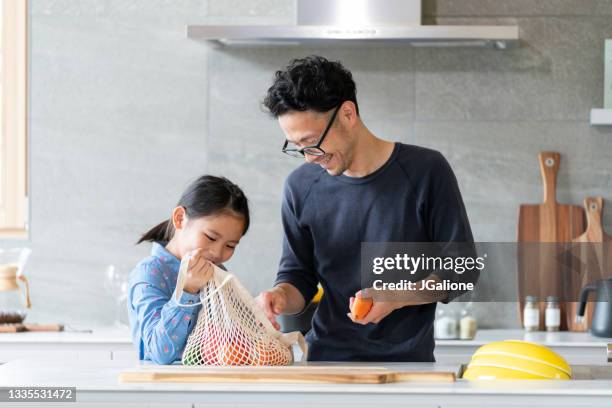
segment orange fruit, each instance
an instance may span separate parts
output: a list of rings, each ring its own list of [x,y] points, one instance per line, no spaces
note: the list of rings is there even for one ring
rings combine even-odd
[[[240,340],[235,341],[231,341],[225,344],[221,347],[219,351],[218,356],[220,360],[223,365],[231,366],[240,365],[247,365],[252,363],[252,359],[250,349],[247,344]]]
[[[255,346],[255,355],[253,365],[264,366],[278,365],[278,357],[274,351],[271,344],[267,344],[263,342],[258,342]]]
[[[372,298],[363,298],[359,296],[355,298],[351,310],[352,315],[355,320],[360,320],[364,318],[369,312],[372,307],[373,303]]]

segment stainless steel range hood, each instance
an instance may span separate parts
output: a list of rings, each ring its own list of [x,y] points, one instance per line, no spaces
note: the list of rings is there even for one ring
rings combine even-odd
[[[293,44],[310,44],[321,45],[339,43],[344,44],[397,43],[410,46],[475,47],[483,47],[506,49],[518,46],[519,38],[518,26],[472,26],[421,25],[421,0],[297,0],[297,24],[277,26],[273,25],[192,25],[187,27],[187,33],[190,38],[212,41],[224,45]]]

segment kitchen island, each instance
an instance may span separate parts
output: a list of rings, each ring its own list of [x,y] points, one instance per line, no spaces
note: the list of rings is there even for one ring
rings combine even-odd
[[[577,406],[612,407],[612,379],[572,381],[518,381],[470,382],[459,379],[454,383],[407,382],[384,384],[325,384],[303,383],[256,383],[236,382],[214,383],[120,383],[118,379],[121,372],[140,368],[151,364],[108,360],[55,360],[21,359],[0,366],[0,386],[54,386],[77,387],[77,403],[65,403],[71,407],[111,406],[132,407],[210,407],[229,406],[270,407],[373,407],[443,407],[506,406],[573,407]],[[459,364],[419,363],[370,363],[369,366],[384,367],[396,370],[447,371],[460,372]],[[369,364],[354,364],[361,367]]]

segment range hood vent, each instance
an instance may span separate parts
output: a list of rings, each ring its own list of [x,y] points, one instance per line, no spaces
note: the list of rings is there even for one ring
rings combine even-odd
[[[291,45],[308,44],[315,45],[338,44],[360,44],[394,43],[418,47],[483,47],[501,49],[517,48],[519,41],[519,30],[517,26],[474,26],[421,25],[421,0],[297,0],[297,16],[295,25],[191,25],[187,27],[188,38],[207,40],[223,45]]]

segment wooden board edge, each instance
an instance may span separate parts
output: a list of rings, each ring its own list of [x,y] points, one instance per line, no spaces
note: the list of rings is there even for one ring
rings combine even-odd
[[[456,374],[453,372],[441,372],[397,372],[393,373],[395,383],[396,382],[440,382],[447,383],[456,382]]]
[[[256,377],[245,376],[240,373],[216,373],[213,375],[203,375],[199,373],[166,373],[139,371],[132,372],[122,372],[119,376],[119,383],[126,383],[160,382],[175,383],[183,382],[188,383],[225,383],[229,382],[270,383],[322,383],[363,384],[380,384],[393,382],[395,378],[393,372],[382,374],[361,375],[359,379],[350,374],[324,374],[320,373],[306,374],[302,374],[293,378],[289,377],[269,376],[263,375]]]

